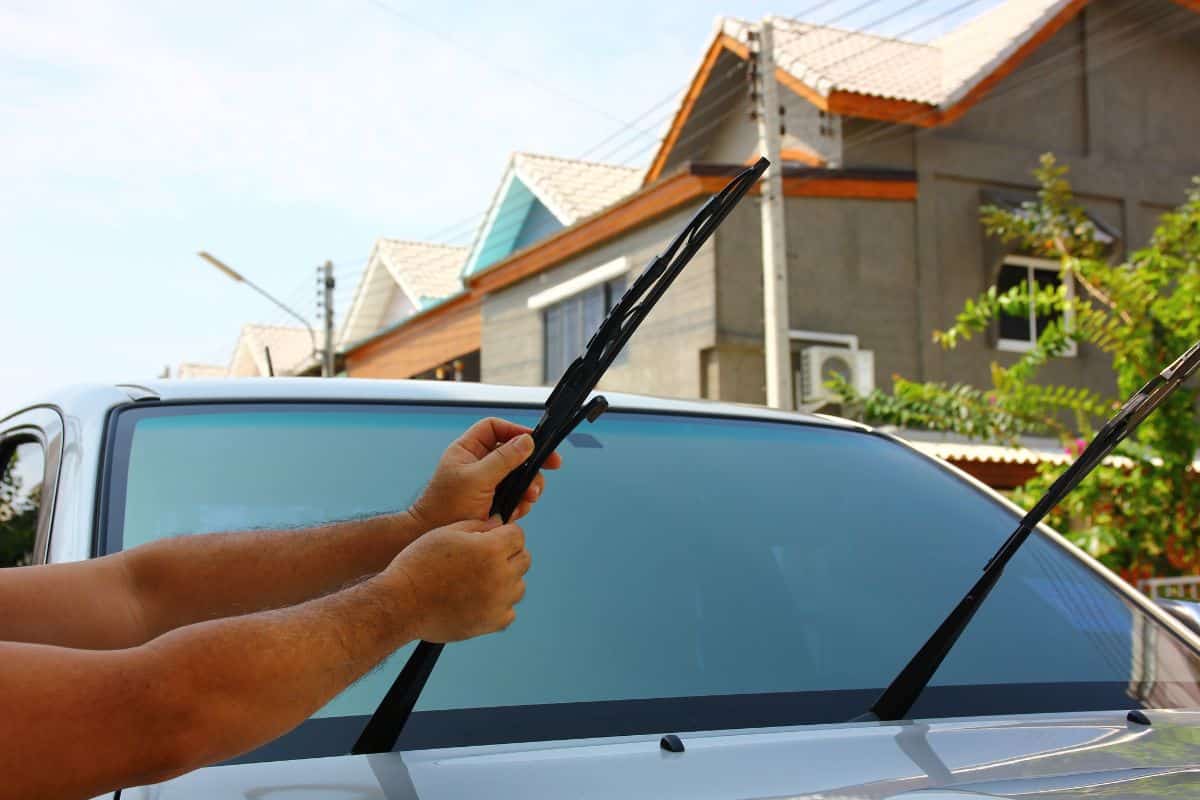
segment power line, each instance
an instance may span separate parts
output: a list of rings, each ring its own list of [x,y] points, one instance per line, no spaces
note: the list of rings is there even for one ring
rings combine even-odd
[[[623,125],[629,124],[613,114],[546,83],[534,76],[506,65],[497,63],[494,59],[479,54],[450,35],[430,26],[410,15],[395,8],[382,0],[367,0],[375,7],[421,30],[446,42],[461,52],[484,64],[491,70],[504,72],[541,90]]]
[[[1109,43],[1117,41],[1130,31],[1145,23],[1131,23],[1104,37],[1095,37],[1088,43],[1073,45],[1045,59],[1034,67],[1028,75],[992,92],[976,104],[978,109],[1021,90],[1036,90],[1091,72],[1136,49],[1155,36],[1155,31],[1144,31],[1129,47],[1105,53],[1107,57],[1078,69],[1060,70],[1059,63],[1079,56],[1085,48],[1102,52]],[[844,150],[876,142],[887,141],[914,133],[925,133],[921,129],[903,128],[898,125],[916,125],[943,112],[943,108],[935,107],[916,112],[897,122],[881,122],[843,141]],[[1174,14],[1174,9],[1169,9],[1151,18],[1152,23]],[[1176,31],[1180,33],[1200,25],[1200,20],[1195,20]],[[1139,0],[1136,6],[1143,6],[1153,0]],[[1126,11],[1133,7],[1127,6],[1121,10]]]
[[[458,234],[449,239],[452,240],[458,236],[468,236],[479,230],[473,225],[489,212],[485,211],[472,215],[461,222],[437,232],[435,236],[445,237],[449,234]],[[716,126],[737,109],[732,107],[725,114],[675,143],[676,149],[696,139]],[[919,6],[930,2],[930,0],[917,0],[870,23],[870,27],[885,23]],[[517,219],[504,221],[498,226],[494,222],[491,230],[504,234],[512,233],[514,227],[523,223],[524,215],[513,212]],[[871,3],[862,3],[821,24],[820,28],[825,28],[850,16],[871,5]],[[701,113],[741,93],[742,87],[736,86],[722,94],[716,101],[710,101]],[[652,147],[659,145],[659,140],[642,146],[617,164],[623,166],[629,164]],[[608,162],[635,140],[631,139],[600,155],[597,160]],[[666,104],[670,99],[678,95],[681,90],[676,90],[638,116],[639,120]],[[623,131],[618,131],[587,150],[584,155],[594,154],[604,142],[612,140]],[[740,62],[718,78],[723,79],[734,73],[745,69],[744,62]],[[808,7],[803,13],[807,13],[828,5],[831,0]],[[829,43],[825,47],[833,45],[858,32],[849,32],[844,36]],[[665,122],[675,115],[679,109],[673,109],[659,122]],[[703,148],[697,148],[683,159],[675,158],[676,162],[690,160],[691,156]],[[936,16],[926,24],[944,17],[945,12]],[[463,230],[463,224],[470,224],[472,229],[467,231]],[[880,45],[876,44],[862,52],[864,53]],[[814,31],[808,30],[797,39]],[[612,184],[604,184],[604,188],[610,188]],[[925,26],[917,25],[914,30]],[[961,10],[961,6],[953,10]],[[498,217],[497,223],[503,219]]]
[[[699,138],[720,124],[739,108],[734,104],[718,117],[674,143],[675,150]],[[491,230],[504,234],[513,233],[516,226],[524,224],[524,214],[514,214],[515,219],[505,220],[498,228],[501,218],[493,222]],[[709,105],[721,105],[733,96],[743,92],[745,88],[736,84],[724,93],[715,101],[709,101]],[[678,89],[636,117],[639,122],[659,107],[660,108],[679,93]],[[892,14],[879,19],[871,25],[882,23],[927,1],[919,0]],[[620,135],[623,131],[619,130],[584,152],[589,156],[605,143]],[[638,157],[646,150],[661,143],[654,141],[625,158],[626,164]],[[740,61],[734,67],[722,75],[722,79],[745,69],[746,65]],[[470,216],[464,222],[474,224],[489,213],[490,209]],[[361,284],[356,288],[351,304],[351,314],[359,301],[360,290],[365,288]],[[613,154],[628,146],[632,139],[618,145],[605,156]],[[867,5],[863,4],[842,15],[839,19],[854,13]],[[823,2],[810,7],[809,11],[829,4]],[[668,119],[677,113],[679,109],[673,109],[664,120]],[[447,233],[455,231],[453,227],[442,231]],[[692,154],[688,153],[683,160],[690,160]],[[350,313],[345,316],[348,322]],[[476,230],[476,236],[481,231]]]
[[[629,123],[623,124],[615,131],[581,153],[576,159],[581,160],[589,158],[604,145],[630,130],[634,124],[643,121],[646,117],[665,106],[685,91],[688,85],[686,83],[672,91],[638,115]],[[448,237],[449,234],[470,235],[470,231],[463,233],[458,233],[467,225],[473,226],[487,214],[488,208],[469,216],[444,228],[436,230],[424,238],[434,241],[445,241],[459,236]],[[821,0],[799,13],[806,15],[829,5],[836,0]],[[821,24],[828,25],[841,20],[858,10],[860,6]],[[678,109],[672,109],[665,118],[657,120],[652,128],[670,119]],[[646,131],[639,129],[633,129],[637,139],[644,136]],[[660,141],[659,137],[654,137],[651,147]],[[879,20],[879,22],[890,20],[894,14]],[[596,159],[604,162],[608,157],[602,156]],[[616,148],[615,152],[619,152],[624,146]],[[919,0],[918,5],[929,0]]]
[[[740,108],[740,104],[734,103],[713,119],[674,143],[675,151],[695,141],[698,146],[683,156],[683,162],[705,149],[701,137],[723,122]],[[906,33],[922,29],[983,0],[969,0],[948,10],[940,12],[922,22],[907,29]],[[702,109],[693,112],[693,118],[703,116],[745,90],[736,84],[714,100],[709,100]],[[512,213],[510,220],[498,215],[490,230],[503,234],[513,233],[516,226],[524,223],[524,213]],[[470,235],[470,231],[464,231],[462,225],[476,223],[490,212],[483,211],[466,218],[461,222],[437,232],[440,237],[450,234]],[[929,1],[917,0],[869,23],[865,30],[881,25]],[[617,144],[604,153],[604,161],[634,145],[639,137],[635,136]],[[820,27],[826,29],[835,22],[852,15],[868,7],[872,3],[860,3],[844,13],[822,23]],[[621,137],[627,131],[622,127],[587,150],[584,155],[592,155],[607,143]],[[635,121],[640,122],[680,93],[676,90],[637,116]],[[625,157],[623,164],[627,164],[660,143],[656,141],[640,147]],[[830,47],[854,35],[859,31],[846,33],[824,46]],[[855,54],[860,57],[887,42],[883,40]],[[747,68],[741,60],[721,78]],[[803,14],[829,5],[831,0],[808,7]],[[679,113],[677,107],[660,121],[664,122]],[[678,164],[681,159],[677,156],[674,160]],[[356,290],[355,301],[359,298]]]

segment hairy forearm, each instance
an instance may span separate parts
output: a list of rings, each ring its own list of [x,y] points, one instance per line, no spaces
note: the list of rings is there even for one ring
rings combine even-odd
[[[177,686],[193,701],[197,716],[192,721],[192,744],[184,748],[195,761],[183,766],[190,768],[228,758],[260,745],[295,727],[395,650],[417,637],[416,620],[418,610],[407,582],[395,585],[404,576],[385,572],[334,594],[278,610],[203,623],[169,633],[146,645],[166,663],[182,669]],[[230,653],[245,654],[231,660]]]
[[[202,621],[284,607],[332,592],[383,569],[395,555],[425,531],[407,511],[299,530],[239,532],[176,537],[151,543],[120,554],[139,618],[142,642],[171,630]]]
[[[154,782],[245,752],[290,730],[400,646],[416,637],[417,610],[409,584],[391,571],[337,593],[284,609],[202,623],[178,629],[140,647],[110,651],[90,651],[21,644],[0,644],[0,685],[12,700],[6,707],[6,724],[0,727],[0,769],[6,777],[0,797],[80,797],[128,786]]]

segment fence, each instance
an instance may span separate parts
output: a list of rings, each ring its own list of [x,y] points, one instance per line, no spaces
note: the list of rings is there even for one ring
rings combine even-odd
[[[1137,585],[1139,589],[1151,598],[1162,598],[1186,600],[1200,602],[1200,576],[1186,576],[1184,577],[1160,578],[1152,578],[1139,580]]]

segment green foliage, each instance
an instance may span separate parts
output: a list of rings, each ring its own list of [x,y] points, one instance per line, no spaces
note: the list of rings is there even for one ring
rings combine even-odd
[[[966,302],[950,330],[934,333],[934,340],[949,350],[990,329],[1002,314],[1027,315],[1032,304],[1040,315],[1054,318],[1040,334],[1035,346],[1007,367],[992,363],[990,388],[915,382],[895,377],[892,395],[879,391],[861,397],[842,379],[829,383],[842,397],[848,414],[876,423],[950,431],[981,440],[1012,443],[1022,434],[1056,435],[1068,452],[1076,453],[1101,421],[1114,410],[1117,401],[1080,388],[1046,385],[1037,381],[1041,368],[1076,344],[1108,358],[1116,378],[1117,397],[1127,397],[1200,337],[1200,179],[1195,184],[1184,204],[1161,219],[1149,245],[1120,263],[1110,263],[1094,225],[1073,197],[1065,168],[1047,153],[1033,172],[1041,188],[1037,199],[1014,210],[989,205],[980,212],[985,231],[1024,253],[1060,261],[1064,278],[1062,287],[1043,287],[1032,295],[1022,285],[1001,294],[995,287]],[[1190,466],[1200,444],[1200,425],[1196,413],[1197,388],[1184,387],[1141,425],[1134,439],[1121,447],[1122,459],[1110,459],[1051,514],[1050,523],[1127,579],[1156,575],[1200,573],[1200,481]],[[1018,503],[1031,504],[1062,469],[1045,464],[1038,476],[1014,495]]]
[[[33,551],[41,486],[25,491],[15,469],[16,458],[9,460],[0,476],[0,567],[16,566],[28,563]]]

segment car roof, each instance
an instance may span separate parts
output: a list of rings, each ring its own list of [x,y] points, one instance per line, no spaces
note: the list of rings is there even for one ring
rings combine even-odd
[[[51,394],[42,405],[58,407],[68,414],[135,401],[152,401],[174,403],[304,401],[327,402],[419,402],[487,405],[491,404],[538,407],[544,403],[549,392],[548,387],[520,387],[471,382],[337,378],[328,379],[279,377],[212,380],[178,380],[164,379],[131,383],[73,385]],[[866,426],[831,416],[774,410],[759,406],[714,401],[673,399],[618,392],[601,391],[612,408],[618,410],[703,415],[804,423],[867,431]]]

